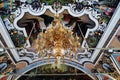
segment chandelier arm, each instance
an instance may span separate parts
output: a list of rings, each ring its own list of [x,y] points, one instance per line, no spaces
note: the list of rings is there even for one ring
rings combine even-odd
[[[79,24],[78,23],[78,27],[81,34],[84,40],[84,38],[85,38],[83,34]]]
[[[35,23],[33,23],[33,26],[31,30],[29,35],[28,36],[26,40],[29,40],[33,31],[35,27]],[[24,48],[27,46],[25,42]]]
[[[78,23],[78,27],[81,34],[86,43],[87,47],[87,50],[89,48],[88,44],[86,40],[85,36],[84,36],[79,24]]]
[[[27,39],[29,40],[33,31],[35,27],[35,23],[33,23],[33,26]]]

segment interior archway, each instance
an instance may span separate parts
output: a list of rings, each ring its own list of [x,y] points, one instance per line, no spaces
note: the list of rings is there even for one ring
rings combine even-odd
[[[93,79],[83,72],[75,68],[64,64],[58,65],[55,63],[53,64],[48,64],[41,66],[40,66],[29,71],[19,78],[18,80],[93,80]]]
[[[87,80],[97,80],[97,76],[95,74],[91,73],[91,71],[83,66],[77,62],[68,60],[69,59],[64,59],[64,64],[62,60],[60,63],[61,64],[57,64],[55,63],[56,59],[52,58],[49,60],[49,63],[48,62],[48,60],[46,59],[41,60],[36,62],[29,65],[25,68],[17,72],[17,75],[12,77],[12,79],[23,80],[25,79],[24,78],[25,76],[29,78],[30,77],[33,75],[33,77],[40,76],[40,77],[43,76],[43,77],[47,75],[47,74],[50,75],[48,79],[44,79],[46,80],[49,80],[50,76],[59,76],[60,73],[61,76],[59,77],[62,78],[62,75],[64,79],[64,76],[68,76],[70,78],[76,78],[73,80],[79,80],[79,79],[86,80],[86,78],[88,78]],[[46,73],[45,71],[45,67],[48,69]],[[63,72],[60,72],[62,68]],[[56,69],[56,73],[55,71]],[[22,77],[23,79],[21,79]],[[78,79],[76,79],[77,77]],[[29,80],[28,78],[27,80]],[[61,80],[63,79],[59,79]],[[65,80],[67,80],[66,78]]]

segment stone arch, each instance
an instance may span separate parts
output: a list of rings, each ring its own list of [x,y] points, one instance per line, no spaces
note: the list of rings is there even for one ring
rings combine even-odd
[[[47,64],[52,64],[57,60],[53,58],[52,57],[49,61],[51,62],[48,63],[48,59],[43,59],[31,64],[25,68],[19,71],[18,71],[17,75],[13,76],[13,79],[18,79],[19,78],[27,72],[31,70],[40,66],[42,66]],[[78,63],[74,61],[71,61],[68,59],[63,60],[66,61],[64,63],[65,65],[73,67],[81,71],[87,75],[92,79],[95,80],[96,79],[96,75],[92,73],[91,72],[91,71]],[[62,59],[61,62],[62,64]]]

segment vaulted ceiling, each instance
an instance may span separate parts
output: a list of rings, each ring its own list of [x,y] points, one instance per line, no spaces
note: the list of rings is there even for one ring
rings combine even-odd
[[[3,68],[0,70],[0,74],[19,74],[15,76],[14,75],[10,76],[1,76],[1,78],[8,78],[12,80],[17,79],[23,74],[39,66],[50,64],[54,64],[56,60],[54,56],[53,56],[49,58],[45,53],[41,55],[36,48],[36,42],[35,44],[36,39],[40,37],[39,35],[41,32],[45,32],[52,24],[54,25],[55,16],[56,12],[58,14],[62,24],[73,32],[73,36],[77,34],[79,38],[79,43],[82,45],[80,45],[76,55],[71,59],[69,59],[70,57],[67,53],[64,58],[65,59],[61,60],[61,64],[63,64],[74,67],[79,70],[85,73],[93,79],[103,80],[114,79],[119,79],[120,71],[120,14],[119,16],[120,8],[120,4],[119,0],[65,0],[67,1],[61,0],[5,0],[0,2],[0,62],[1,60],[0,66]],[[98,74],[93,74],[96,73]]]

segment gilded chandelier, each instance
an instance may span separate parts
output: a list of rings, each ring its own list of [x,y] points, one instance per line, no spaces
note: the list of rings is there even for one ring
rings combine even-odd
[[[66,55],[70,56],[68,57],[71,58],[77,53],[78,49],[78,48],[80,45],[79,40],[78,42],[79,37],[77,35],[73,36],[73,32],[69,29],[63,25],[63,24],[57,15],[56,17],[55,15],[55,19],[52,25],[53,26],[48,27],[46,31],[44,32],[42,32],[38,35],[41,37],[37,38],[36,43],[36,45],[37,43],[36,48],[40,54],[41,55],[42,55],[46,54],[48,57],[49,59],[51,55],[52,56],[56,58],[57,58],[57,62],[59,60],[60,62],[60,59],[65,57]]]

